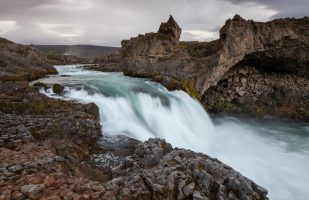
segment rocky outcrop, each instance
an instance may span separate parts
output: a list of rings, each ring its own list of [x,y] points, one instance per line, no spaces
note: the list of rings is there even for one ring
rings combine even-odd
[[[52,73],[56,73],[55,69],[51,67],[44,56],[33,47],[20,45],[4,39],[0,38],[0,158],[0,199],[59,199],[61,195],[65,198],[94,198],[104,191],[98,182],[91,181],[82,177],[87,175],[81,166],[81,161],[89,156],[97,140],[101,135],[101,127],[99,123],[98,107],[94,104],[83,105],[49,98],[37,92],[37,87],[49,87],[43,84],[37,84],[32,89],[27,81],[36,79]],[[58,84],[53,87],[55,92],[61,93],[63,87]],[[79,195],[77,191],[87,191],[87,194]]]
[[[42,77],[48,74],[57,73],[57,71],[52,67],[50,65],[46,57],[41,54],[38,50],[31,46],[26,46],[19,44],[14,43],[3,38],[0,38],[0,80],[3,81],[24,81],[24,80],[28,81],[37,79]]]
[[[145,36],[134,38],[124,42],[121,55],[122,65],[122,69],[126,75],[133,76],[150,78],[163,84],[169,89],[182,89],[192,96],[199,100],[203,99],[211,99],[212,92],[208,92],[209,88],[221,87],[217,83],[225,79],[225,75],[237,65],[254,67],[257,70],[262,70],[278,74],[278,78],[277,83],[286,81],[284,77],[290,76],[295,78],[289,78],[289,84],[295,85],[293,90],[299,86],[297,79],[298,79],[307,86],[309,74],[309,41],[308,37],[309,27],[309,17],[298,19],[279,19],[264,23],[243,19],[239,15],[235,15],[233,19],[227,20],[225,24],[220,30],[220,39],[209,42],[175,42],[179,37],[178,24],[171,19],[160,28],[158,33],[168,33],[172,37],[164,39],[164,43],[155,40],[145,40]],[[275,107],[271,108],[269,107],[265,113],[282,117],[284,114],[278,114]],[[302,95],[298,95],[294,97],[303,105],[307,104],[307,98]],[[295,103],[295,109],[301,113],[302,118],[308,119],[307,114],[303,111],[306,107],[297,107]],[[272,94],[264,91],[263,95],[268,102],[272,101]],[[276,105],[283,108],[287,101],[283,98],[277,101]],[[288,115],[285,117],[298,119],[293,113],[283,112]],[[305,94],[309,93],[308,89],[305,85],[302,89]],[[255,104],[250,97],[245,104]],[[278,83],[265,87],[278,87]],[[243,89],[240,94],[244,96]],[[291,93],[296,95],[297,91]],[[245,76],[251,76],[249,73]],[[282,77],[280,74],[286,74]],[[255,79],[250,77],[246,79]],[[254,97],[258,98],[259,94]]]
[[[296,20],[294,19],[281,19],[263,23],[255,22],[251,20],[247,21],[236,14],[233,19],[228,19],[220,31],[219,50],[214,57],[215,65],[210,67],[212,68],[208,79],[204,80],[203,84],[201,89],[202,93],[219,81],[226,72],[245,58],[255,57],[257,61],[259,56],[269,57],[267,58],[276,60],[282,65],[268,66],[272,70],[287,72],[291,72],[309,75],[308,65],[309,59],[309,53],[308,48],[309,44],[309,40],[307,35],[309,30],[308,26],[309,20],[306,18]],[[263,62],[259,65],[267,65],[268,63]],[[300,31],[300,27],[306,29]],[[307,27],[302,27],[303,25],[307,25]]]
[[[133,155],[125,157],[123,161],[115,165],[112,170],[112,178],[104,182],[92,181],[86,178],[78,177],[74,175],[64,167],[66,158],[59,156],[55,152],[54,147],[46,143],[35,143],[25,144],[22,149],[18,149],[12,150],[0,148],[0,155],[4,158],[0,162],[0,199],[25,199],[29,198],[34,199],[106,199],[141,199],[145,200],[150,199],[261,199],[267,199],[267,190],[257,185],[228,166],[215,159],[200,153],[195,153],[189,150],[177,149],[173,149],[171,145],[160,139],[149,139],[148,141],[138,144]],[[106,157],[96,157],[97,162],[102,162],[103,165],[107,163]]]
[[[149,139],[148,141],[138,144],[134,154],[125,158],[123,164],[113,168],[113,179],[104,184],[106,191],[101,199],[110,199],[114,198],[121,199],[216,199],[267,199],[267,190],[260,187],[250,180],[244,177],[233,169],[217,160],[202,154],[192,152],[192,151],[180,149],[173,149],[171,145],[160,139]]]
[[[58,144],[59,152],[72,156],[72,161],[80,159],[87,155],[98,138],[100,137],[101,133],[98,115],[98,109],[94,104],[85,105],[81,105],[61,100],[50,99],[29,87],[27,82],[1,82],[0,87],[0,100],[1,128],[2,142],[4,147],[14,147],[18,144],[22,144],[23,140],[31,140],[32,137],[37,140],[55,139]],[[71,151],[75,149],[79,150],[76,152],[71,152]]]
[[[244,60],[248,62],[254,60],[258,60],[262,57],[277,63],[269,68],[273,70],[308,75],[309,72],[307,67],[309,60],[308,49],[309,43],[307,35],[308,33],[308,18],[298,19],[283,19],[270,21],[265,23],[255,22],[251,20],[245,20],[236,14],[235,17],[226,21],[225,25],[220,29],[220,39],[216,41],[207,43],[187,43],[183,42],[178,45],[178,40],[180,31],[176,22],[171,18],[167,23],[163,23],[157,33],[170,33],[171,38],[166,38],[163,43],[153,40],[148,41],[142,36],[135,38],[123,42],[122,55],[125,70],[137,71],[136,74],[152,76],[156,74],[182,79],[190,77],[196,77],[197,81],[195,87],[202,94],[211,86],[216,85],[225,73],[235,65]],[[195,55],[196,50],[200,50],[203,54],[199,53],[197,57]],[[136,69],[143,68],[142,72]],[[156,35],[154,34],[145,34],[148,35]],[[262,64],[267,65],[267,63]]]
[[[166,23],[162,23],[157,33],[147,33],[144,35],[139,35],[138,37],[132,38],[129,40],[123,40],[121,43],[122,47],[121,51],[121,55],[122,61],[126,64],[128,68],[133,67],[144,67],[146,64],[151,63],[158,62],[160,59],[168,57],[173,56],[178,49],[178,45],[181,32],[181,29],[175,21],[171,15],[169,19]]]

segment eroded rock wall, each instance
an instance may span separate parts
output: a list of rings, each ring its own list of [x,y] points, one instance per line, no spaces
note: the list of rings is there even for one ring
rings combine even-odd
[[[299,85],[300,80],[305,86],[309,81],[309,18],[305,17],[300,19],[289,18],[275,20],[263,23],[243,19],[239,15],[235,15],[232,19],[227,20],[225,24],[220,31],[220,39],[210,42],[174,42],[179,37],[166,38],[163,43],[156,40],[150,40],[146,42],[142,37],[134,38],[124,43],[133,45],[123,46],[121,55],[122,63],[122,69],[126,75],[133,76],[150,78],[163,84],[169,89],[182,89],[195,98],[201,100],[203,95],[207,94],[209,100],[211,93],[207,90],[217,88],[222,91],[222,86],[217,84],[222,80],[225,79],[225,75],[236,65],[251,66],[259,70],[265,70],[278,75],[275,81],[289,84],[294,84],[293,87],[288,89],[290,94],[296,95],[295,97],[299,102],[299,108],[295,103],[293,108],[296,112],[277,112],[278,108],[280,110],[293,98],[289,97],[285,100],[279,100],[280,103],[268,107],[266,113],[282,117],[299,119],[293,114],[301,110],[307,109],[308,99],[298,94],[298,88],[302,88],[304,94],[309,94],[308,87]],[[270,92],[265,90],[259,92],[264,96],[264,100],[272,103],[273,97]],[[255,105],[256,101],[261,95],[258,93],[254,93],[256,98],[247,98],[246,104],[251,105]],[[274,88],[276,84],[271,85],[271,82],[260,84],[268,88]],[[256,79],[249,73],[245,75],[248,80]],[[300,111],[300,116],[307,119],[305,111]],[[165,23],[172,30],[175,26],[171,25],[176,23]],[[152,49],[151,53],[145,51],[150,45]],[[238,92],[245,93],[243,89],[238,89]],[[282,87],[285,91],[288,87]],[[239,83],[232,81],[236,85]]]

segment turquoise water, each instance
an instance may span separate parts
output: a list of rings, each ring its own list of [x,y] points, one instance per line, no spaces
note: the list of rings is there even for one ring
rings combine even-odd
[[[86,71],[81,70],[78,66],[58,66],[57,68],[60,74],[40,81],[51,83],[60,83],[66,85],[66,93],[64,98],[68,100],[74,100],[85,103],[94,102],[99,106],[103,134],[114,135],[126,135],[143,141],[151,137],[162,137],[174,146],[191,149],[199,152],[203,152],[222,161],[269,190],[270,199],[297,199],[302,200],[309,199],[309,125],[280,123],[270,119],[264,121],[226,117],[215,118],[211,119],[200,104],[182,91],[167,91],[162,85],[143,79],[132,78],[124,76],[120,73],[109,73]],[[56,95],[50,90],[46,91],[40,91],[50,97],[63,98]]]

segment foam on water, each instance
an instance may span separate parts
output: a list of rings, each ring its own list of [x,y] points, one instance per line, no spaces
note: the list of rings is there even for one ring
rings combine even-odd
[[[84,103],[95,102],[100,110],[101,123],[103,127],[103,132],[112,135],[124,134],[143,141],[151,137],[163,138],[174,146],[186,148],[205,153],[219,159],[239,171],[244,175],[252,179],[258,184],[268,189],[270,199],[290,199],[309,199],[309,192],[308,188],[309,182],[309,131],[308,126],[304,126],[246,121],[228,117],[216,119],[214,124],[200,104],[182,91],[167,91],[162,85],[142,79],[136,79],[124,76],[120,73],[108,73],[84,71],[73,65],[62,67],[56,67],[61,75],[70,75],[69,77],[53,76],[48,79],[42,80],[50,83],[57,82],[67,85],[65,98],[69,100],[77,100]],[[47,95],[58,98],[51,90],[41,91]]]

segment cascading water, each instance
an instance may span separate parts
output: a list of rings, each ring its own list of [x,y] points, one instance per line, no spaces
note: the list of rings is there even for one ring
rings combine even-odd
[[[263,122],[238,120],[234,118],[221,118],[215,119],[215,126],[200,104],[182,91],[168,91],[160,84],[145,80],[126,77],[119,73],[109,73],[84,71],[75,66],[58,66],[59,76],[55,76],[39,81],[49,83],[61,83],[66,86],[65,99],[74,100],[85,103],[93,102],[97,104],[100,109],[100,116],[104,134],[115,135],[126,135],[143,141],[151,137],[157,137],[165,139],[174,146],[192,149],[213,156],[230,165],[243,174],[269,190],[270,199],[309,199],[309,192],[307,188],[309,183],[309,174],[307,170],[309,166],[309,126],[267,123]],[[51,90],[41,91],[47,95],[59,99]]]

